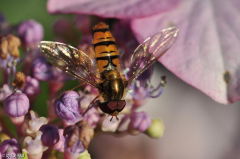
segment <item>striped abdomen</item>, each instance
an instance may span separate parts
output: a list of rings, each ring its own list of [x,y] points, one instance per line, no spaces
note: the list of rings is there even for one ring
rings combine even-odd
[[[93,28],[93,44],[95,52],[95,57],[97,61],[97,64],[99,69],[99,73],[102,74],[103,74],[105,70],[112,70],[117,69],[117,68],[119,64],[119,54],[116,45],[115,40],[110,31],[108,25],[106,25],[106,24],[102,22],[98,24]]]

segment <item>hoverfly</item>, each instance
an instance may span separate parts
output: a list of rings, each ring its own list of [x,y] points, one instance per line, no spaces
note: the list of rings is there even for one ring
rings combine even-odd
[[[152,65],[169,49],[176,39],[179,31],[176,27],[171,27],[163,30],[155,35],[150,37],[137,47],[131,57],[130,74],[128,81],[125,77],[119,67],[119,63],[120,59],[118,50],[116,46],[115,40],[110,31],[109,26],[102,22],[93,27],[93,45],[95,53],[95,57],[100,76],[100,79],[93,73],[91,71],[93,67],[93,63],[89,56],[83,52],[69,45],[57,42],[45,41],[41,41],[39,45],[40,51],[47,60],[48,61],[55,66],[79,79],[85,83],[99,90],[99,94],[90,104],[84,114],[88,111],[98,98],[102,97],[103,102],[97,101],[97,104],[102,111],[117,118],[118,113],[122,111],[126,104],[125,100],[123,98],[126,87],[130,84],[147,69]]]

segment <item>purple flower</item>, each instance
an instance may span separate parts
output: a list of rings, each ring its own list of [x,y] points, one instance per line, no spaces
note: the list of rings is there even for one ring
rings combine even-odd
[[[82,109],[87,109],[89,105],[93,100],[96,96],[95,94],[91,94],[80,92],[81,97],[79,101],[81,108]]]
[[[65,137],[63,135],[63,129],[58,129],[60,139],[59,142],[54,145],[53,149],[59,151],[60,152],[64,152]]]
[[[29,106],[29,100],[27,96],[23,93],[19,92],[14,92],[4,100],[4,111],[8,116],[15,117],[19,117],[23,116],[28,112]]]
[[[36,98],[40,93],[41,89],[40,91],[40,86],[39,81],[34,78],[30,77],[31,76],[26,76],[25,80],[25,84],[23,88],[22,89],[23,93],[24,93],[28,96],[31,101],[36,99]]]
[[[135,131],[143,132],[147,130],[147,129],[151,124],[152,123],[150,118],[146,112],[133,112],[130,116],[129,131],[130,133],[133,132],[135,135],[134,131],[131,131],[132,130],[137,130]]]
[[[94,132],[92,128],[84,121],[80,121],[74,125],[69,126],[64,129],[64,135],[66,139],[65,146],[65,152],[70,152],[73,154],[79,154],[85,151],[86,148],[87,150],[90,143],[90,142],[94,135]]]
[[[34,61],[31,68],[31,73],[33,77],[40,81],[47,81],[62,82],[71,79],[66,73],[49,64],[44,57],[39,57],[34,60]]]
[[[162,94],[163,90],[163,86],[164,88],[166,84],[166,77],[164,76],[162,76],[162,78],[159,83],[157,87],[155,87],[151,84],[150,80],[153,68],[154,67],[151,67],[147,70],[140,76],[136,79],[135,83],[134,83],[130,86],[133,92],[130,94],[132,95],[134,99],[139,100],[143,100],[150,97],[150,98],[154,98],[158,97]]]
[[[129,68],[130,66],[131,57],[134,51],[138,46],[139,44],[134,36],[130,27],[130,25],[129,21],[125,20],[121,20],[121,21],[116,22],[113,28],[113,33],[116,39],[116,41],[118,45],[121,49],[123,49],[124,54],[123,52],[121,59],[122,57],[123,67],[125,68]]]
[[[87,122],[89,126],[90,125],[93,129],[97,126],[97,122],[98,123],[100,119],[100,115],[96,108],[92,107],[94,108],[92,108],[84,115],[83,120]],[[83,113],[85,111],[84,109]]]
[[[57,143],[59,142],[60,138],[57,126],[55,125],[42,125],[39,130],[39,131],[43,132],[42,133],[41,139],[44,146],[52,146]]]
[[[79,154],[84,152],[85,150],[83,145],[81,141],[79,140],[77,140],[77,141],[70,146],[71,147],[66,147],[66,149],[65,147],[66,151],[70,152],[74,154]],[[66,140],[68,140],[68,137],[66,137]]]
[[[1,144],[0,147],[0,158],[17,158],[17,156],[22,154],[22,150],[20,145],[17,140],[13,138],[13,139],[4,140]]]
[[[92,32],[91,28],[92,27],[91,25],[91,21],[90,16],[86,15],[76,15],[75,20],[75,24],[79,30],[82,30],[80,31],[84,34],[91,34],[91,30]]]
[[[53,30],[55,34],[62,36],[66,35],[69,30],[71,30],[72,25],[70,21],[66,19],[60,19],[56,21],[53,26]]]
[[[47,62],[44,57],[40,57],[34,60],[36,61],[33,62],[31,70],[32,74],[33,77],[40,81],[48,81],[53,79],[53,75],[51,71],[51,65],[48,63]]]
[[[11,33],[13,28],[9,25],[9,23],[2,12],[0,12],[0,36],[3,36]]]
[[[24,21],[19,25],[18,30],[18,34],[21,39],[23,42],[25,46],[36,46],[43,38],[43,29],[42,25],[34,20],[27,20],[29,21]]]
[[[2,88],[0,88],[0,101],[2,101],[12,93],[12,91],[7,84],[4,84]]]
[[[54,103],[55,112],[58,117],[62,119],[68,121],[66,122],[71,122],[75,123],[81,119],[82,115],[80,114],[79,101],[79,94],[77,92],[73,91],[69,91],[60,96],[62,97],[56,99]]]

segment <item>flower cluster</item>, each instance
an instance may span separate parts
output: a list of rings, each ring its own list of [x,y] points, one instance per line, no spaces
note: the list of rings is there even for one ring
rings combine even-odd
[[[36,159],[47,158],[54,153],[55,156],[64,156],[64,159],[91,158],[87,150],[91,141],[96,133],[99,134],[107,132],[118,135],[123,134],[135,135],[143,133],[153,138],[158,138],[163,135],[164,127],[160,119],[151,119],[147,113],[138,111],[138,108],[145,104],[148,98],[158,97],[162,92],[166,82],[164,76],[156,89],[152,86],[150,79],[153,71],[153,67],[150,68],[131,85],[126,89],[127,95],[125,96],[126,106],[116,119],[102,112],[98,107],[98,102],[89,105],[99,94],[98,90],[87,85],[80,81],[81,88],[76,91],[72,90],[60,92],[65,82],[73,79],[64,72],[49,64],[41,55],[37,47],[38,43],[43,39],[43,29],[42,25],[34,20],[20,22],[17,28],[12,28],[9,23],[9,29],[5,28],[0,30],[1,35],[0,48],[0,65],[3,75],[3,82],[0,91],[0,107],[2,104],[4,111],[4,115],[0,114],[0,131],[8,137],[2,138],[3,141],[0,146],[0,154],[18,155],[24,153],[31,159]],[[78,15],[74,21],[62,19],[56,21],[53,27],[56,37],[56,41],[69,42],[76,46],[94,60],[94,52],[91,43],[92,37],[90,28],[92,22],[89,16]],[[123,73],[127,79],[132,70],[128,64],[131,56],[138,43],[131,32],[128,21],[119,21],[114,23],[110,23],[113,27],[113,33],[119,46],[119,50],[126,50],[120,55],[123,62]],[[40,83],[47,83],[49,90],[49,100],[45,102],[48,107],[47,117],[39,116],[35,110],[37,104],[36,100],[41,94]],[[11,133],[8,127],[4,123],[5,115],[9,117],[15,126],[17,135]],[[24,52],[18,51],[20,46]],[[17,29],[15,33],[13,29]],[[81,34],[82,36],[75,36]],[[18,72],[15,70],[22,70]]]

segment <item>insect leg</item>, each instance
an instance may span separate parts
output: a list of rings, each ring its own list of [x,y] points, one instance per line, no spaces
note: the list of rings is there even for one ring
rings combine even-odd
[[[83,114],[83,117],[92,107],[96,106],[92,104],[96,101],[97,97],[98,98],[103,94],[99,94],[99,95],[95,97],[89,105],[87,109]],[[94,106],[91,106],[92,105]]]
[[[75,87],[70,90],[64,92],[59,95],[58,98],[59,98],[65,93],[72,91],[77,88],[85,84],[86,83],[83,83]]]

